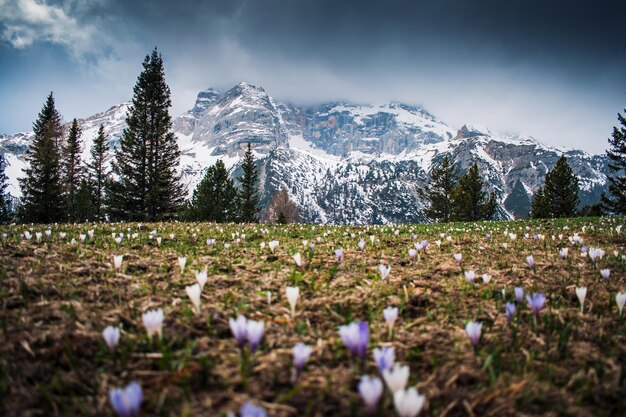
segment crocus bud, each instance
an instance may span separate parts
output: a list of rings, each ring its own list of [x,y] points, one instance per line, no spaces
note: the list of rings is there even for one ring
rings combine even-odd
[[[291,315],[292,319],[295,317],[295,311],[297,302],[299,298],[299,288],[297,287],[287,287],[286,290],[286,294],[288,302],[290,306]]]
[[[117,327],[109,326],[104,329],[102,335],[104,340],[111,352],[114,351],[119,342],[120,336],[120,329]]]
[[[378,269],[381,277],[381,280],[384,282],[388,275],[389,275],[391,268],[390,266],[386,266],[381,264]]]
[[[622,311],[626,302],[626,293],[621,293],[621,292],[615,295],[617,296],[615,297],[619,312],[620,316],[622,313]]]
[[[293,359],[295,368],[298,375],[302,371],[312,352],[313,348],[309,346],[302,343],[297,343],[292,349]]]
[[[196,272],[196,280],[198,284],[199,284],[201,289],[203,289],[208,279],[208,276],[206,268],[205,270],[198,272]]]
[[[187,258],[185,257],[178,257],[178,263],[180,268],[181,274],[185,272],[184,271],[186,264]]]
[[[466,324],[466,333],[471,342],[473,346],[477,346],[478,343],[480,339],[482,323],[478,322],[470,321]]]
[[[201,309],[201,295],[202,289],[200,285],[196,283],[190,286],[186,286],[185,290],[188,296],[194,307],[196,313],[200,315]]]
[[[114,255],[114,258],[113,256],[115,270],[119,272],[121,269],[122,264],[123,260],[123,255]]]
[[[292,257],[297,267],[301,267],[302,265],[302,258],[300,253],[298,251],[297,253],[292,256],[294,257]]]

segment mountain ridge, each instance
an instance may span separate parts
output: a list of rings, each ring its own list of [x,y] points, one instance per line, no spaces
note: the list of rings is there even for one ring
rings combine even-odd
[[[581,183],[581,201],[583,205],[595,202],[607,186],[607,161],[605,155],[593,155],[581,150],[560,149],[542,144],[533,137],[494,133],[482,125],[469,123],[456,130],[422,107],[395,102],[376,105],[329,103],[305,107],[275,101],[263,88],[246,83],[241,83],[224,92],[209,88],[199,92],[193,107],[173,120],[173,130],[178,139],[181,152],[180,168],[187,190],[191,192],[208,166],[222,159],[233,176],[237,176],[245,145],[251,142],[259,166],[262,204],[266,204],[274,193],[284,186],[299,208],[302,221],[321,223],[392,223],[426,221],[423,211],[425,203],[418,190],[426,188],[431,167],[447,152],[463,170],[476,161],[490,189],[498,193],[498,218],[523,217],[527,212],[532,194],[543,182],[543,176],[564,153]],[[115,147],[125,125],[125,118],[130,102],[124,102],[80,121],[83,132],[83,160],[88,158],[90,146],[101,122]],[[17,181],[26,165],[23,156],[33,132],[24,132],[11,135],[0,135],[0,151],[7,155],[10,194],[20,196]]]

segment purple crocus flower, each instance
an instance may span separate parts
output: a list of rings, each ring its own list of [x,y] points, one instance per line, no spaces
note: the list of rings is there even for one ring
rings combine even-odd
[[[124,388],[114,388],[109,391],[109,400],[114,410],[119,417],[138,417],[140,414],[140,410],[143,397],[141,386],[137,382],[133,381]]]
[[[313,348],[300,342],[292,348],[292,350],[294,365],[298,374],[301,372],[308,360],[312,352]]]
[[[526,259],[527,263],[531,269],[533,269],[535,264],[534,261],[534,259],[532,255],[530,255],[526,257]]]
[[[344,343],[352,355],[365,359],[367,352],[369,341],[369,330],[368,323],[364,321],[360,322],[353,322],[348,325],[340,326],[340,335]]]
[[[514,292],[516,301],[520,304],[523,300],[524,296],[524,291],[522,287],[515,287]]]
[[[542,292],[538,294],[534,293],[531,297],[528,293],[526,296],[527,304],[532,311],[534,315],[538,317],[540,312],[545,306],[546,299],[544,293]]]
[[[473,346],[476,346],[480,340],[482,323],[480,322],[469,321],[466,325],[466,331],[467,335],[471,342]]]
[[[338,263],[341,263],[343,256],[343,249],[340,248],[335,250],[335,253],[337,260]]]
[[[247,402],[240,408],[240,417],[267,417],[268,415],[265,409],[264,409],[249,402]]]
[[[395,360],[395,349],[392,347],[384,347],[375,349],[374,349],[373,353],[374,359],[381,373],[385,370],[389,370],[393,367]]]
[[[491,238],[491,234],[489,233],[488,233],[485,235],[487,239],[490,239]]]
[[[238,346],[242,348],[244,344],[246,339],[247,327],[247,320],[245,316],[239,315],[237,319],[229,319],[229,323],[230,329],[237,342]]]
[[[248,320],[246,327],[246,337],[251,351],[255,353],[259,346],[264,334],[264,322],[252,320]]]
[[[514,303],[509,303],[508,301],[505,305],[505,313],[507,318],[509,322],[512,322],[516,312],[516,307]]]

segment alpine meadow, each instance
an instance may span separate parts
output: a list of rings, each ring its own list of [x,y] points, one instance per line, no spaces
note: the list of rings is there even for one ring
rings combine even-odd
[[[0,119],[0,209],[0,416],[14,417],[106,416],[339,417],[626,416],[626,84],[622,21],[626,7],[578,1],[477,2],[282,0],[151,1],[0,0],[0,88],[6,105]]]

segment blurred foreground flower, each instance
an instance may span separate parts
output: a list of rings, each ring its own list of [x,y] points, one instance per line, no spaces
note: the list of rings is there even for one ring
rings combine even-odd
[[[417,416],[424,406],[425,398],[424,396],[418,393],[416,387],[412,387],[406,390],[401,390],[394,393],[394,405],[399,417],[413,417]]]
[[[159,308],[155,310],[150,310],[144,313],[142,316],[143,323],[146,329],[148,337],[151,341],[153,335],[156,334],[159,336],[159,339],[162,339],[162,328],[164,316],[163,310]]]
[[[505,314],[509,322],[512,322],[516,312],[516,307],[514,303],[507,302],[505,305]]]
[[[373,354],[374,360],[378,368],[381,373],[392,368],[395,362],[395,349],[392,347],[386,346],[388,347],[377,348],[373,350]]]
[[[363,322],[353,322],[348,325],[340,326],[339,331],[341,337],[345,345],[353,356],[357,356],[364,360],[366,356],[369,342],[369,328],[367,322],[361,321]]]
[[[384,380],[389,390],[393,394],[405,388],[409,378],[409,367],[405,365],[401,366],[400,364],[396,363],[392,369],[387,369],[382,372]]]
[[[201,313],[201,295],[202,289],[200,285],[196,283],[190,286],[185,286],[185,290],[188,296],[194,307],[196,315]]]
[[[249,402],[246,402],[240,410],[240,417],[267,417],[268,415],[265,409],[264,409]]]
[[[540,312],[545,306],[546,299],[544,293],[542,292],[538,294],[526,294],[526,299],[528,306],[532,311],[534,315],[538,318]]]
[[[308,361],[313,349],[312,347],[305,344],[298,342],[292,349],[293,358],[294,366],[298,375],[299,375],[307,362]]]
[[[369,413],[373,413],[375,410],[382,395],[383,387],[382,381],[377,377],[371,377],[367,375],[362,376],[357,388],[360,395]]]
[[[124,388],[114,388],[109,391],[109,400],[114,410],[119,417],[138,417],[140,414],[140,410],[143,397],[142,388],[137,382],[133,381]]]

